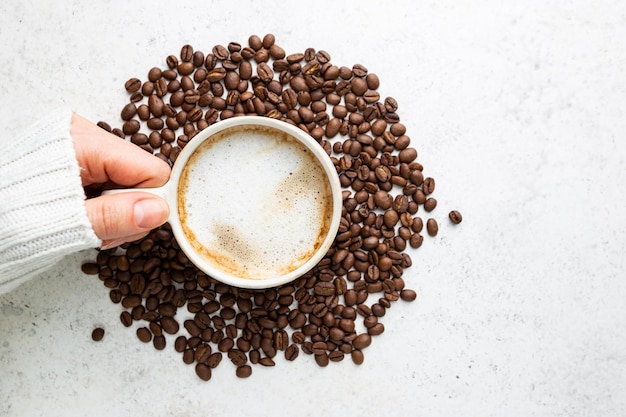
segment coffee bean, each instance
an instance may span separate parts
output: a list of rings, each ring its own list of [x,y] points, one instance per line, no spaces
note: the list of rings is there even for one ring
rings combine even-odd
[[[122,306],[125,308],[132,308],[141,304],[142,303],[142,299],[140,295],[136,294],[133,294],[126,297],[122,300]]]
[[[434,210],[437,204],[437,200],[431,197],[428,197],[424,203],[424,209],[428,212]]]
[[[371,327],[367,329],[368,334],[372,336],[374,336],[382,334],[384,331],[384,325],[381,323],[377,323]]]
[[[248,359],[247,358],[244,352],[241,351],[236,349],[233,349],[228,352],[228,356],[233,364],[236,366],[240,366],[245,365]]]
[[[212,353],[212,350],[209,344],[208,344],[203,343],[198,345],[195,349],[195,361],[199,363],[205,363],[208,359]]]
[[[184,352],[187,345],[187,340],[185,336],[181,335],[181,336],[176,337],[174,347],[175,345],[175,350],[180,353]]]
[[[161,325],[164,331],[169,334],[173,334],[172,335],[177,333],[179,329],[179,325],[177,321],[173,318],[168,316],[165,316],[161,318]]]
[[[264,357],[259,360],[259,364],[260,364],[267,367],[271,367],[275,366],[275,361],[269,357]]]
[[[139,340],[145,343],[149,343],[152,339],[152,335],[148,328],[144,327],[141,327],[137,329],[136,333]]]
[[[211,368],[207,365],[203,363],[197,363],[195,366],[195,371],[198,377],[204,381],[207,381],[211,379],[212,373]]]
[[[125,87],[126,91],[130,93],[134,93],[138,91],[141,87],[142,83],[138,78],[129,78],[125,83]]]
[[[408,163],[414,161],[417,157],[417,151],[413,148],[408,148],[401,150],[398,155],[399,159],[401,163]]]
[[[356,349],[351,352],[351,356],[352,360],[356,365],[360,365],[363,364],[364,360],[364,356],[361,350]]]
[[[315,286],[314,290],[315,294],[325,296],[333,295],[335,291],[335,287],[332,283],[328,282],[320,282],[315,285]]]
[[[329,358],[328,354],[324,352],[324,353],[319,354],[315,354],[314,357],[316,362],[320,367],[324,367],[328,366],[329,362]]]
[[[82,272],[89,275],[94,275],[98,274],[99,271],[99,267],[97,263],[92,262],[82,263],[81,268]]]
[[[133,319],[131,315],[128,311],[121,312],[120,319],[122,323],[125,327],[128,327],[132,325]]]
[[[343,352],[339,350],[335,350],[331,352],[330,352],[328,356],[330,361],[334,362],[338,362],[343,360],[345,356]]]
[[[222,357],[222,353],[218,352],[215,352],[208,357],[207,361],[207,365],[212,369],[217,368],[217,366],[221,363]]]
[[[449,214],[449,219],[450,219],[452,223],[457,224],[461,223],[462,219],[462,216],[460,212],[456,210],[452,210]]]
[[[103,339],[105,332],[105,331],[103,328],[97,327],[92,332],[91,336],[94,341],[100,341]]]
[[[361,350],[367,347],[371,344],[371,337],[370,335],[366,333],[362,333],[357,336],[352,343],[355,349]]]
[[[248,365],[243,365],[238,367],[237,366],[236,373],[237,377],[242,378],[248,378],[252,373],[252,368]]]
[[[436,236],[438,232],[438,224],[435,219],[431,218],[429,218],[426,225],[427,231],[430,236]]]
[[[414,301],[416,298],[416,292],[412,290],[406,289],[405,289],[400,292],[400,298],[405,301]]]
[[[166,346],[166,340],[164,336],[162,335],[158,335],[160,336],[154,336],[153,340],[153,345],[155,349],[159,350],[163,350]]]
[[[423,192],[427,195],[431,194],[434,192],[435,188],[435,182],[433,178],[429,177],[425,178],[424,177],[423,186]]]
[[[286,360],[291,361],[295,360],[298,356],[299,354],[299,349],[297,345],[295,344],[291,344],[293,345],[289,345],[285,351],[284,355]]]

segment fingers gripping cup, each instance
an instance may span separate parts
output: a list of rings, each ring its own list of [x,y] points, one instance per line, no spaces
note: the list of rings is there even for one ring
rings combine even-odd
[[[333,162],[320,145],[308,134],[296,127],[284,122],[266,117],[243,116],[226,119],[210,126],[196,135],[180,153],[173,167],[169,182],[160,188],[139,189],[161,196],[170,204],[169,223],[180,247],[195,266],[219,281],[242,288],[269,288],[289,282],[309,271],[322,259],[332,244],[338,230],[342,207],[341,189]],[[139,191],[132,189],[111,192]]]

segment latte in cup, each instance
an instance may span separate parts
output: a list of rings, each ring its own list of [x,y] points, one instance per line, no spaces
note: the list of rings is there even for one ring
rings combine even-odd
[[[195,251],[212,267],[227,274],[250,280],[264,280],[286,275],[300,267],[319,249],[329,232],[333,215],[333,195],[327,174],[316,156],[302,143],[284,131],[268,126],[244,125],[227,128],[206,139],[191,155],[181,173],[176,196],[181,227],[186,238]]]

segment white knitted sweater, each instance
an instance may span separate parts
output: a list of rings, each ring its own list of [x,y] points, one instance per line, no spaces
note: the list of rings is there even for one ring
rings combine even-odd
[[[85,195],[81,182],[78,165],[70,133],[71,111],[63,110],[49,115],[25,131],[21,136],[10,138],[10,146],[2,147],[6,150],[0,153],[0,293],[9,291],[31,277],[43,271],[68,254],[85,249],[98,247],[101,243],[95,234],[88,219],[84,201]]]

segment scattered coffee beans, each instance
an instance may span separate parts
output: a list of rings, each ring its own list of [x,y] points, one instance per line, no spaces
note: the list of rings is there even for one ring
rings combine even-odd
[[[309,48],[302,53],[286,53],[271,34],[262,37],[251,35],[246,46],[236,42],[214,46],[205,53],[185,44],[178,55],[167,55],[164,67],[152,67],[147,73],[145,82],[133,76],[124,85],[130,100],[120,111],[121,127],[115,128],[103,121],[97,125],[173,165],[180,151],[202,129],[225,118],[258,115],[280,119],[309,133],[331,157],[344,190],[341,224],[333,246],[315,268],[293,282],[280,287],[263,290],[247,290],[228,286],[199,271],[180,249],[167,223],[140,240],[99,252],[96,260],[82,265],[83,273],[96,275],[110,291],[110,299],[124,309],[119,318],[125,327],[136,325],[139,340],[160,350],[166,348],[166,336],[179,334],[172,344],[185,364],[194,364],[197,377],[207,382],[225,354],[235,367],[238,378],[250,377],[253,365],[273,366],[279,353],[289,362],[298,358],[300,351],[313,356],[319,367],[343,360],[348,355],[357,366],[364,362],[363,351],[386,329],[380,320],[396,300],[415,301],[416,292],[405,287],[403,273],[413,262],[405,252],[407,245],[417,249],[424,243],[422,211],[434,215],[437,204],[434,179],[423,174],[423,167],[398,113],[399,105],[393,97],[382,98],[377,90],[381,80],[362,65],[334,65],[328,52]],[[426,220],[426,233],[434,237],[439,229],[434,216]],[[460,223],[462,216],[456,209],[448,214],[452,223]],[[180,319],[177,313],[183,308],[192,318]],[[366,331],[358,330],[356,323],[362,323]]]

